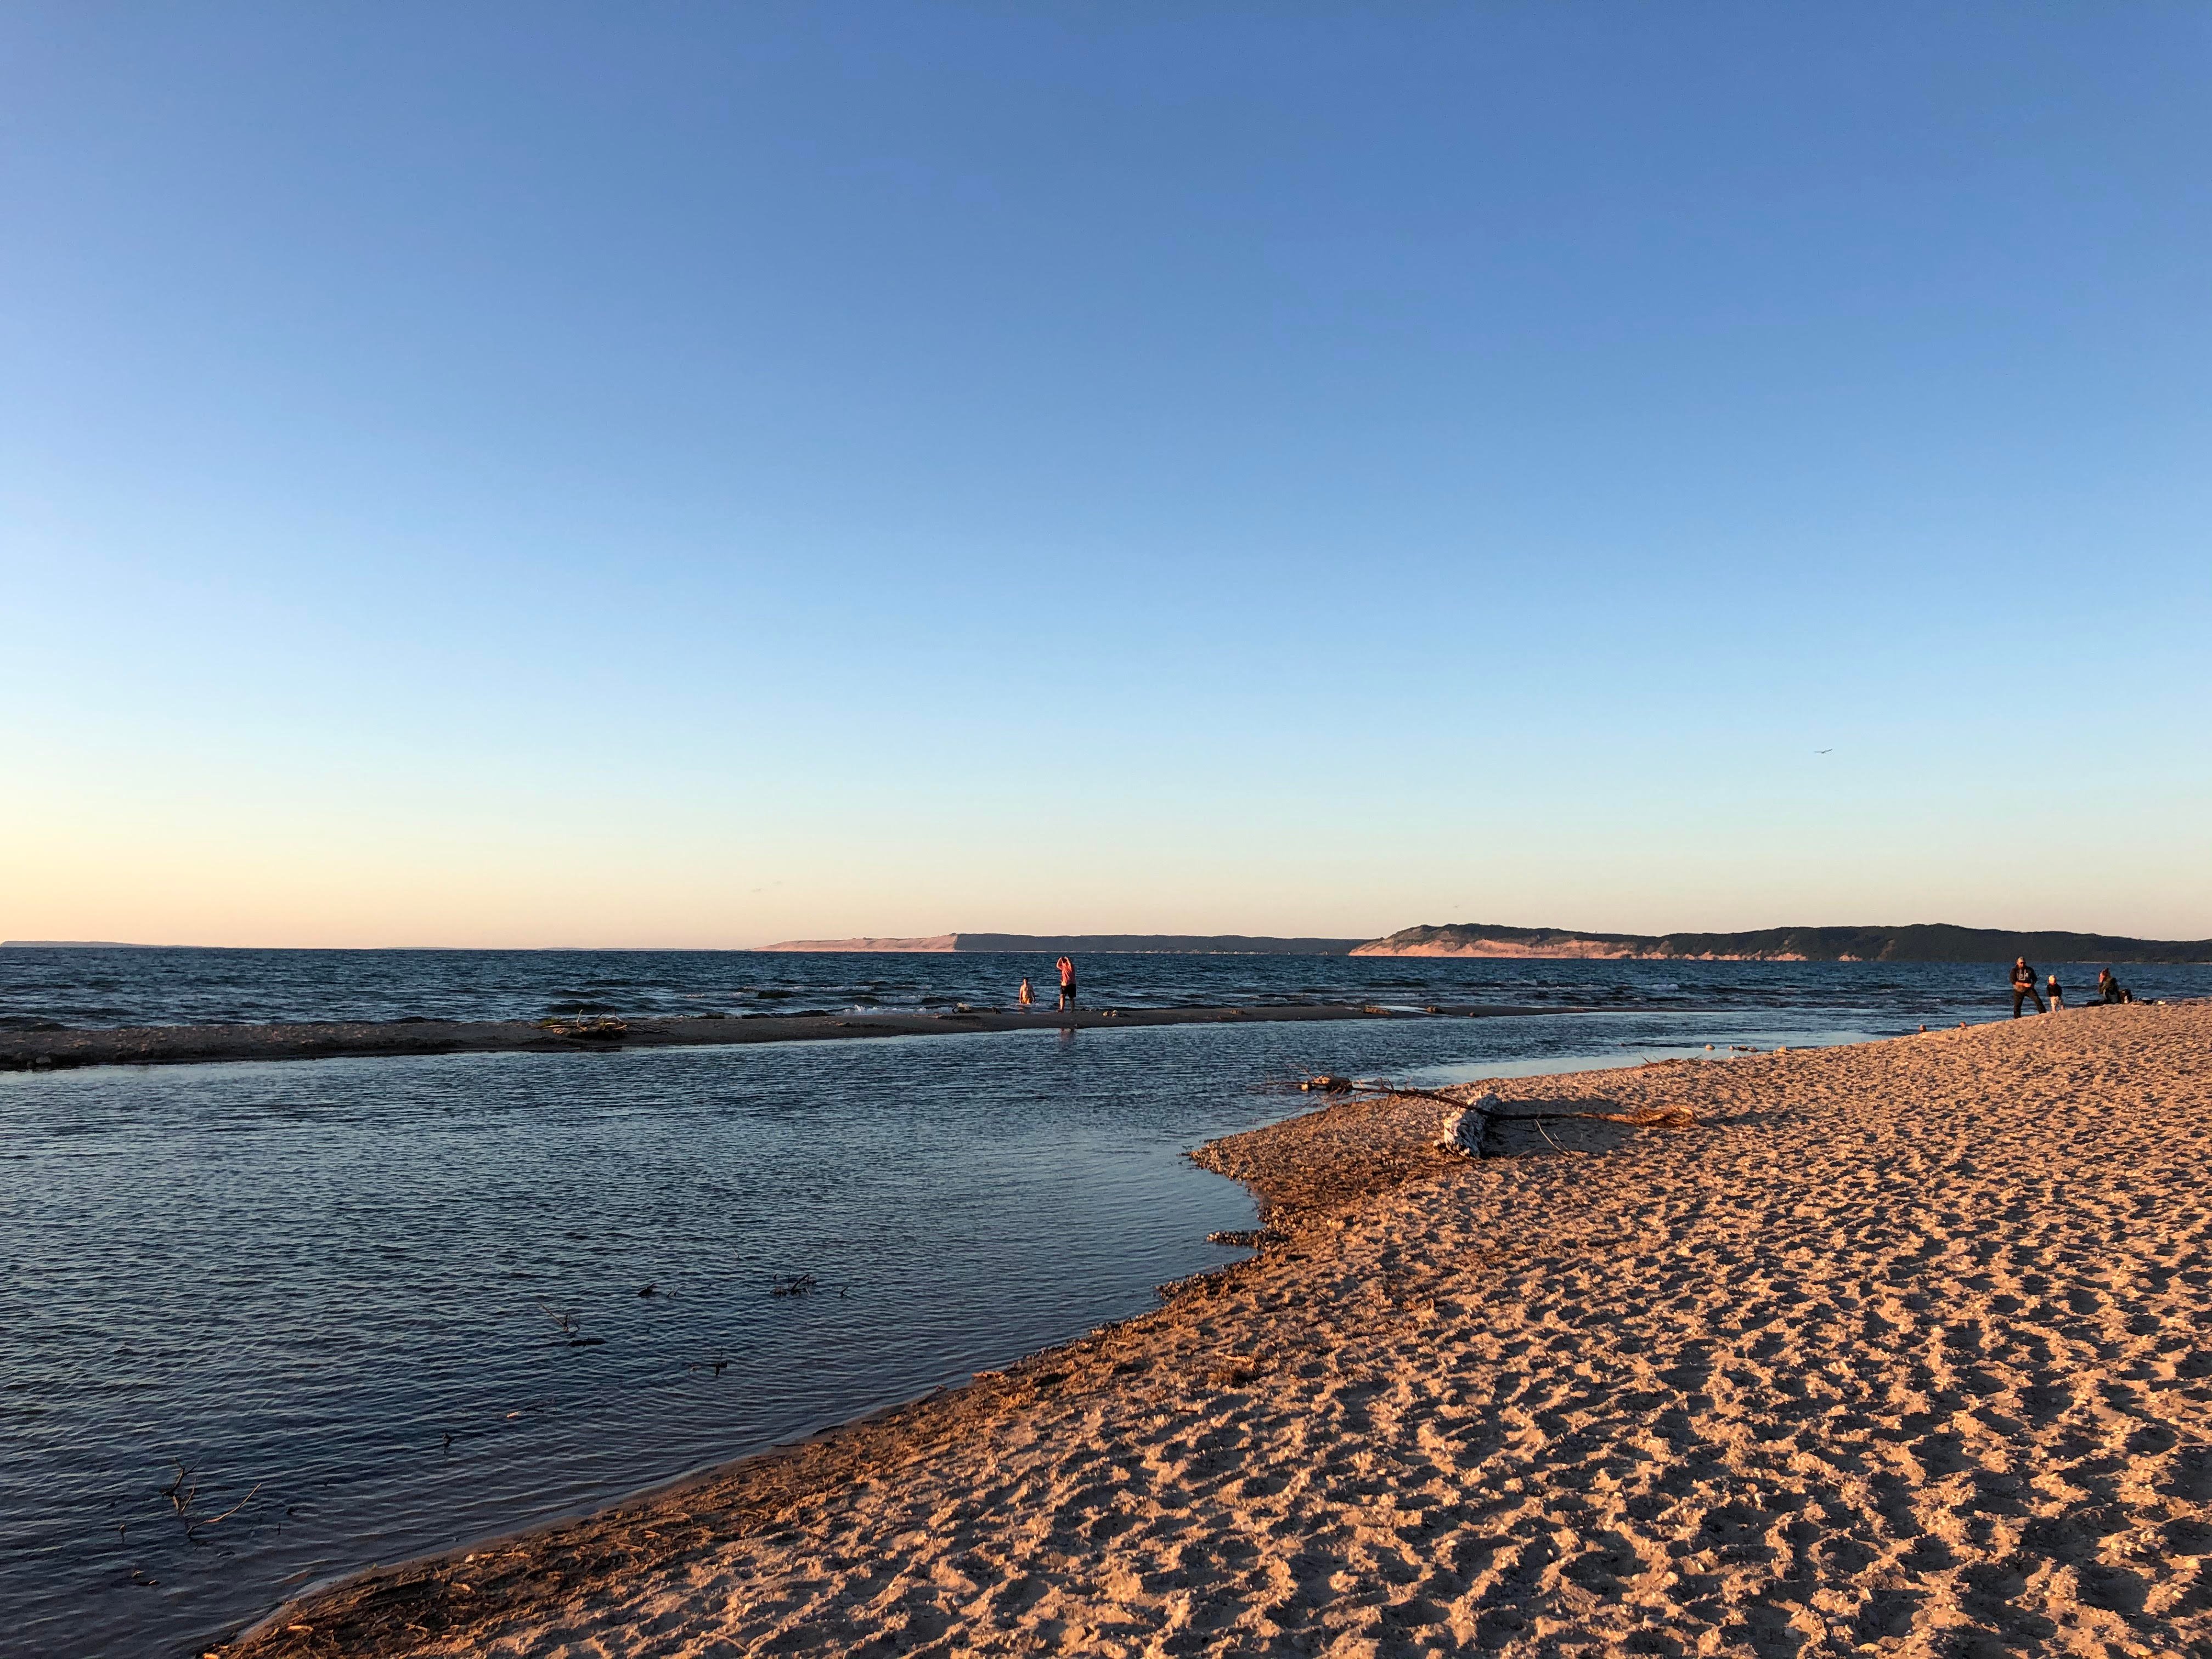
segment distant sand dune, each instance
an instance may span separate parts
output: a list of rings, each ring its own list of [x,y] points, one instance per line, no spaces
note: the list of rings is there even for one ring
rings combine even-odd
[[[759,946],[760,951],[774,952],[845,952],[951,953],[957,949],[957,934],[947,934],[919,938],[864,937],[837,939],[790,940]]]
[[[1509,1110],[1541,1102],[1693,1106],[1705,1121],[1689,1130],[1504,1121],[1483,1162],[1449,1161],[1430,1146],[1442,1109],[1425,1099],[1346,1105],[1208,1148],[1206,1161],[1258,1183],[1286,1241],[1137,1319],[948,1396],[469,1562],[412,1570],[294,1610],[257,1652],[680,1656],[787,1653],[1382,1654],[2203,1654],[2212,1650],[2212,1006],[2102,1008],[1833,1050],[1498,1084]]]

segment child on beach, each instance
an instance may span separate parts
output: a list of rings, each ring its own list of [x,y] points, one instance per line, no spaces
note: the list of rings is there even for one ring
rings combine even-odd
[[[2054,973],[2047,976],[2046,994],[2051,1012],[2061,1012],[2063,1006],[2063,991],[2060,982]]]
[[[1034,1002],[1034,995],[1030,980],[1025,976],[1021,980],[1018,994],[1018,998],[1020,1006],[1026,1008],[1032,1006]]]

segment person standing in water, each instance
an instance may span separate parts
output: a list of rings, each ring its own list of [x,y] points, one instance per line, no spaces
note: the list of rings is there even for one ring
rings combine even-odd
[[[1075,969],[1071,958],[1065,954],[1058,958],[1057,965],[1060,979],[1059,1010],[1064,1011],[1072,1010],[1075,1005],[1077,986]]]
[[[2013,1018],[2019,1016],[2023,1000],[2033,1000],[2038,1014],[2047,1012],[2038,989],[2036,972],[2021,956],[2016,959],[2011,975],[2013,996]]]
[[[1024,1008],[1031,1007],[1034,1004],[1034,994],[1030,980],[1025,976],[1020,981],[1018,994],[1018,1004]]]
[[[2047,976],[2046,993],[2050,1011],[2053,1012],[2063,1011],[2063,989],[2056,974],[2052,973]]]

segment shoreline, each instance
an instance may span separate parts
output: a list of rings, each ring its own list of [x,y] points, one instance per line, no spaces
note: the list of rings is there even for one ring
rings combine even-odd
[[[1407,1152],[1422,1170],[1442,1169],[1455,1162],[1425,1142],[1365,1168],[1380,1180],[1346,1179],[1310,1166],[1310,1148],[1282,1157],[1273,1146],[1279,1133],[1298,1124],[1358,1122],[1390,1102],[1364,1099],[1315,1107],[1261,1127],[1203,1144],[1186,1154],[1198,1166],[1247,1187],[1257,1201],[1261,1243],[1249,1255],[1157,1287],[1160,1307],[1100,1324],[1073,1338],[1023,1355],[1000,1370],[971,1372],[966,1384],[941,1385],[802,1436],[675,1476],[592,1510],[529,1524],[394,1562],[342,1572],[308,1586],[225,1640],[195,1645],[196,1659],[262,1659],[314,1654],[394,1655],[416,1651],[406,1637],[393,1644],[394,1621],[411,1638],[424,1589],[453,1585],[457,1570],[504,1553],[532,1554],[633,1519],[659,1530],[702,1498],[724,1504],[732,1486],[759,1485],[775,1498],[799,1483],[835,1486],[844,1472],[885,1455],[902,1462],[956,1442],[959,1435],[927,1419],[933,1408],[985,1400],[1019,1403],[1024,1390],[1051,1391],[1061,1379],[1049,1369],[1056,1359],[1090,1354],[1125,1331],[1158,1320],[1184,1297],[1213,1294],[1233,1276],[1258,1268],[1294,1215],[1392,1185],[1407,1174]],[[1256,1159],[1231,1150],[1264,1140],[1270,1149]],[[1354,1011],[1330,1010],[1330,1018],[1407,1018]],[[1479,1095],[1486,1085],[1477,1083],[1449,1091]],[[1242,1010],[1194,1011],[1229,1019]],[[1500,1015],[1564,1011],[1499,1008]],[[342,1633],[331,1628],[332,1611],[349,1626]],[[474,1601],[477,1585],[462,1579],[464,1595]]]
[[[96,1028],[0,1032],[0,1071],[46,1071],[105,1065],[147,1065],[487,1053],[614,1052],[625,1049],[1048,1030],[1106,1030],[1176,1024],[1514,1017],[1597,1012],[1577,1006],[1455,1006],[1419,1010],[1345,1003],[1020,1012],[1004,1010],[645,1018],[628,1023],[616,1035],[565,1035],[536,1021],[320,1022]]]
[[[1369,1642],[1541,1655],[1566,1645],[1765,1654],[1790,1648],[1902,1652],[2193,1650],[2212,1637],[2212,1241],[2198,1173],[2212,1145],[2212,1006],[2103,1008],[1706,1066],[1690,1061],[1468,1085],[1501,1098],[1477,1160],[1434,1145],[1446,1107],[1433,1097],[1344,1102],[1206,1145],[1194,1159],[1255,1190],[1267,1232],[1253,1258],[1162,1288],[1163,1306],[944,1391],[567,1522],[348,1579],[286,1606],[216,1653],[237,1658],[905,1648],[1145,1652],[1169,1632],[1193,1652]],[[1686,1109],[1691,1127],[1529,1119],[1538,1110]]]

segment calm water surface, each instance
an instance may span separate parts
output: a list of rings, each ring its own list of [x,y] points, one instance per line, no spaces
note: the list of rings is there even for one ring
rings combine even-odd
[[[1539,969],[1537,990],[1626,994],[1617,1012],[1499,1019],[1181,1028],[554,1055],[482,1055],[0,1074],[0,1650],[57,1656],[176,1651],[232,1630],[308,1581],[576,1510],[918,1393],[1152,1305],[1154,1285],[1229,1258],[1204,1235],[1252,1222],[1249,1198],[1181,1157],[1196,1142],[1297,1106],[1253,1085],[1310,1067],[1431,1079],[1622,1062],[1714,1044],[1837,1042],[1990,1011],[1989,970],[1863,970],[1711,965],[1449,963],[1506,1000],[1529,994],[1498,970]],[[1275,986],[1328,983],[1344,959],[1215,958],[1206,969]],[[1111,958],[1158,967],[1152,994],[1229,1000],[1181,958]],[[2131,981],[2164,994],[2212,991],[2206,970],[2136,970]],[[189,1531],[169,1495],[181,1463],[193,1515],[228,1518]],[[916,979],[948,986],[978,958],[932,958]],[[1442,976],[1384,962],[1400,985],[1417,1002]],[[280,985],[254,1006],[324,1007]],[[779,1275],[812,1275],[809,1294],[772,1295]]]

